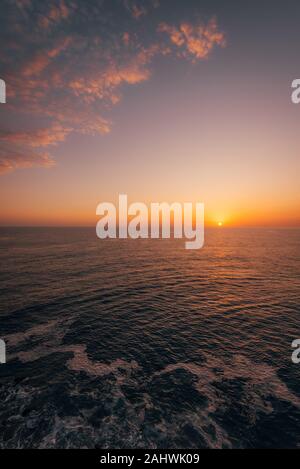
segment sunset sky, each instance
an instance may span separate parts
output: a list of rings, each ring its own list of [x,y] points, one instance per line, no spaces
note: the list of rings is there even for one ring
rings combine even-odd
[[[117,202],[119,193],[127,193],[131,202],[205,202],[207,225],[243,226],[248,225],[300,226],[299,156],[300,152],[300,107],[291,103],[291,82],[300,76],[299,55],[300,33],[300,4],[299,0],[275,1],[254,0],[250,2],[215,0],[96,0],[92,1],[62,0],[43,2],[36,0],[2,0],[0,23],[0,76],[7,84],[7,104],[0,104],[0,225],[96,225],[96,206],[103,201]]]

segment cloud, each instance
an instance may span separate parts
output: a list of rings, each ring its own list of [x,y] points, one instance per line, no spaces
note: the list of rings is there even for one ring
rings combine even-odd
[[[94,74],[83,74],[83,76],[70,82],[69,85],[76,96],[81,96],[83,100],[89,103],[96,100],[105,100],[110,101],[113,105],[119,101],[120,97],[117,91],[122,85],[133,85],[141,83],[149,79],[151,74],[148,66],[154,55],[158,52],[158,48],[154,46],[148,49],[143,49],[129,58],[127,63],[120,64],[112,62],[104,69],[100,71],[97,70]]]
[[[64,1],[65,0],[62,0],[57,3],[50,6],[49,10],[46,15],[42,16],[39,20],[39,25],[41,28],[46,30],[65,20],[69,17],[70,13],[70,9],[69,9]]]
[[[166,23],[161,23],[158,28],[158,32],[167,33],[172,44],[181,50],[181,55],[187,58],[189,57],[193,59],[204,59],[208,57],[212,50],[217,45],[223,47],[226,45],[225,34],[219,31],[216,19],[214,18],[209,21],[207,25],[201,24],[194,26],[188,23],[181,23],[179,27],[172,26]]]
[[[65,139],[68,134],[73,129],[65,128],[58,124],[56,124],[49,128],[37,129],[37,130],[25,132],[23,131],[14,131],[16,132],[1,130],[0,133],[0,142],[4,142],[11,143],[24,146],[24,144],[34,148],[37,147],[42,147],[56,144],[65,140]]]
[[[67,135],[71,132],[71,128],[65,128],[58,124],[54,124],[52,127],[48,128],[39,129],[31,131],[18,131],[0,130],[0,174],[3,174],[19,168],[27,168],[35,166],[39,166],[50,167],[54,165],[54,161],[49,154],[41,150],[41,148],[56,145],[60,142],[64,141]]]
[[[68,37],[63,38],[54,45],[50,49],[39,52],[32,57],[32,59],[27,62],[24,67],[21,71],[21,75],[26,78],[34,75],[38,75],[42,73],[53,60],[58,56],[69,46],[72,39]]]
[[[110,110],[121,101],[124,87],[136,86],[150,79],[153,72],[152,67],[154,57],[174,54],[194,60],[206,59],[216,45],[225,46],[224,34],[219,32],[216,20],[212,19],[207,25],[194,25],[190,23],[182,23],[178,27],[163,23],[157,26],[157,20],[145,31],[147,18],[159,5],[159,1],[109,0],[91,0],[87,3],[76,0],[51,0],[47,3],[36,0],[2,0],[4,14],[0,22],[0,39],[3,46],[0,53],[0,68],[7,85],[7,110],[20,119],[23,113],[26,124],[34,126],[31,130],[12,129],[0,132],[0,173],[23,167],[41,166],[50,167],[54,161],[45,150],[64,141],[71,132],[94,135],[110,133],[112,126]],[[35,127],[37,121],[44,122],[39,128]]]
[[[10,144],[0,143],[0,175],[13,171],[20,168],[43,167],[50,167],[54,165],[54,161],[49,154],[45,153],[37,152],[29,148],[25,148],[22,146],[14,144]]]
[[[124,3],[125,7],[130,13],[135,20],[138,20],[147,15],[151,9],[155,9],[159,7],[161,5],[160,4],[159,0],[149,0],[145,2],[146,1],[141,0],[137,1],[133,0],[124,0]]]

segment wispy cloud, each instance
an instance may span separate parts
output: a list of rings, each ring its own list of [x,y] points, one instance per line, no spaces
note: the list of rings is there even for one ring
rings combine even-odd
[[[0,174],[6,173],[18,168],[28,168],[36,166],[50,167],[54,165],[54,161],[50,155],[40,149],[54,145],[65,140],[66,136],[70,133],[72,129],[63,127],[59,124],[55,124],[48,128],[36,129],[32,131],[16,131],[0,130]]]
[[[29,121],[38,118],[45,122],[40,128],[25,132],[17,128],[0,132],[0,173],[24,167],[41,166],[52,166],[53,160],[43,149],[65,140],[71,132],[90,134],[107,134],[111,129],[110,109],[121,101],[124,86],[134,86],[150,79],[152,72],[151,66],[155,57],[174,53],[182,58],[206,59],[216,45],[225,46],[225,36],[219,31],[215,18],[205,25],[183,23],[176,27],[165,23],[157,24],[146,35],[140,25],[159,5],[158,1],[138,2],[129,0],[80,2],[75,0],[54,0],[42,4],[37,0],[3,0],[5,13],[0,23],[0,38],[4,46],[0,54],[0,63],[7,86],[8,102],[6,109],[24,116]]]
[[[43,147],[56,144],[64,140],[68,134],[72,129],[68,128],[65,128],[58,124],[56,124],[49,128],[38,129],[33,131],[23,132],[22,131],[16,132],[1,130],[0,133],[0,139],[5,142],[10,143],[18,144],[24,146],[29,146],[34,148],[39,147]]]
[[[39,26],[43,29],[48,29],[55,26],[56,24],[61,22],[61,21],[65,20],[69,17],[71,10],[67,6],[64,0],[60,0],[57,4],[50,5],[49,8],[48,13],[42,16],[39,20]]]
[[[145,16],[153,9],[157,9],[160,5],[160,4],[159,0],[148,0],[148,2],[144,2],[140,0],[139,1],[135,0],[124,0],[124,4],[127,9],[135,20],[138,20],[144,16]]]
[[[53,60],[61,54],[64,50],[68,48],[72,39],[71,37],[65,37],[53,44],[51,48],[45,50],[39,51],[26,63],[21,71],[21,76],[25,78],[36,76],[40,75],[49,65]]]
[[[204,59],[208,57],[214,47],[217,46],[225,47],[226,42],[224,33],[219,31],[216,18],[213,18],[206,24],[193,25],[188,23],[181,23],[178,27],[170,25],[166,23],[161,23],[158,28],[158,31],[167,33],[170,39],[171,43],[175,45],[179,50],[179,55],[187,58],[198,59]]]
[[[20,168],[43,167],[52,167],[55,163],[54,161],[48,153],[39,152],[14,143],[10,144],[5,143],[1,143],[0,148],[0,174],[4,174]]]

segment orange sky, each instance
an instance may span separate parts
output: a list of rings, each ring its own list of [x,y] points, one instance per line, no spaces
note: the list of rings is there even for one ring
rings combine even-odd
[[[55,11],[31,12],[31,16],[7,10],[2,29],[4,47],[0,63],[8,89],[7,104],[0,106],[0,225],[96,225],[96,207],[101,202],[117,202],[119,193],[127,193],[130,202],[205,202],[207,226],[215,226],[220,222],[227,226],[300,226],[299,156],[300,152],[299,128],[300,106],[292,105],[290,85],[297,73],[299,29],[293,11],[282,12],[275,4],[269,23],[258,18],[256,1],[244,17],[243,9],[234,11],[212,10],[207,1],[206,10],[199,10],[199,3],[190,1],[181,15],[182,3],[178,2],[178,11],[171,12],[170,1],[148,3],[136,10],[134,2],[127,2],[125,11],[108,10],[82,11],[81,17],[88,18],[88,24],[78,22],[78,8],[84,10],[86,6],[78,4],[76,11],[64,2],[57,2]],[[111,22],[100,28],[100,19],[107,14]],[[277,35],[279,24],[285,34]]]

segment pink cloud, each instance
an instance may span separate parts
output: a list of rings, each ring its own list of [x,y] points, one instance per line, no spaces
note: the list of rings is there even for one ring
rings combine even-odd
[[[29,119],[33,116],[46,122],[46,128],[29,131],[0,131],[0,174],[20,167],[50,166],[54,163],[49,155],[40,150],[64,141],[72,131],[87,134],[108,134],[111,130],[111,120],[107,115],[113,106],[120,102],[125,87],[138,85],[150,79],[152,72],[151,65],[155,57],[169,55],[175,50],[177,56],[190,58],[194,61],[207,58],[215,46],[225,46],[225,36],[218,28],[216,20],[212,19],[208,24],[193,25],[189,23],[182,23],[176,27],[163,22],[158,28],[159,33],[166,33],[157,37],[157,29],[154,25],[155,36],[145,45],[138,33],[140,24],[135,21],[148,14],[151,8],[157,8],[160,4],[155,0],[140,3],[130,0],[124,0],[126,9],[132,15],[127,15],[123,30],[112,30],[109,23],[105,33],[99,34],[99,23],[102,19],[101,5],[94,7],[92,16],[88,4],[61,0],[55,0],[48,6],[38,8],[37,21],[33,22],[31,16],[34,0],[18,0],[22,21],[15,21],[14,14],[7,19],[12,22],[8,30],[15,30],[14,38],[1,54],[0,61],[8,71],[4,77],[7,83],[7,109]],[[72,21],[75,17],[76,9],[76,26],[72,29]],[[64,30],[68,19],[68,33]],[[128,28],[128,20],[135,25]],[[87,29],[87,19],[92,27]],[[25,159],[22,164],[22,151]],[[33,34],[31,28],[37,28]],[[13,29],[17,23],[19,28]]]
[[[29,77],[33,75],[38,75],[45,70],[52,60],[56,58],[63,51],[70,45],[71,41],[71,37],[65,37],[59,41],[50,49],[38,52],[30,61],[26,63],[21,73],[25,78]]]
[[[159,5],[158,0],[148,0],[147,4],[147,8],[141,1],[131,0],[125,0],[124,3],[125,6],[135,20],[138,20],[147,15],[150,9],[153,8],[157,8]]]
[[[63,0],[61,0],[55,5],[51,5],[47,15],[41,17],[39,21],[39,26],[43,29],[47,30],[48,29],[52,26],[68,18],[70,14],[70,11]]]
[[[43,147],[56,144],[65,140],[66,136],[70,133],[72,129],[63,127],[59,124],[56,124],[49,128],[39,129],[31,131],[26,132],[22,131],[18,131],[14,132],[1,130],[0,133],[0,142],[4,142],[11,143],[19,145],[27,145],[34,148],[39,147]]]
[[[215,46],[225,47],[226,42],[224,33],[219,31],[216,19],[214,18],[209,21],[207,25],[202,24],[195,26],[188,23],[181,23],[179,27],[172,26],[165,23],[161,23],[157,31],[167,33],[172,44],[178,47],[182,51],[182,55],[186,57],[191,57],[194,59],[203,59],[207,58]]]
[[[22,168],[43,167],[49,168],[54,165],[54,160],[47,153],[43,153],[35,151],[29,148],[25,148],[18,145],[6,144],[0,143],[0,175]]]
[[[98,99],[102,100],[107,99],[113,104],[115,104],[119,101],[119,97],[116,93],[117,89],[124,84],[133,85],[140,83],[149,79],[150,75],[150,70],[146,67],[150,60],[153,54],[150,50],[146,51],[144,50],[139,53],[133,58],[132,58],[130,63],[126,65],[119,65],[116,63],[111,63],[106,69],[99,73],[95,73],[94,76],[88,76],[71,81],[69,86],[76,96],[82,96],[82,98],[88,102],[94,101]]]
[[[31,131],[10,131],[0,130],[0,174],[3,174],[19,168],[29,168],[34,166],[49,167],[54,166],[54,161],[48,153],[41,151],[41,148],[57,144],[65,140],[66,136],[73,130],[69,128],[65,128],[58,124],[54,124],[52,127],[48,128],[39,129]]]

